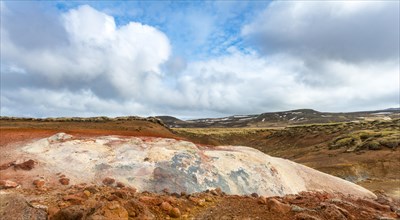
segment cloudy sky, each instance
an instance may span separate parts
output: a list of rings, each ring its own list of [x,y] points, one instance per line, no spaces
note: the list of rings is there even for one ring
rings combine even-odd
[[[381,109],[399,106],[400,75],[399,70],[399,14],[400,6],[398,1],[304,1],[253,1],[206,1],[180,2],[154,1],[148,2],[118,1],[58,2],[54,1],[24,2],[1,1],[1,115],[45,117],[60,116],[74,116],[169,115],[185,118],[212,117],[306,108],[311,108],[321,111],[349,111]]]

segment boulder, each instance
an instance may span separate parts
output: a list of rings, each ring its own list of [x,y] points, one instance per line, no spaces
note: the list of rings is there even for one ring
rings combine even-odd
[[[190,142],[185,141],[161,138],[118,137],[114,136],[63,138],[65,133],[47,138],[31,142],[22,148],[25,154],[30,155],[34,160],[43,161],[42,165],[44,169],[59,171],[68,167],[68,175],[77,182],[102,182],[106,185],[113,185],[117,179],[129,187],[134,185],[139,191],[160,192],[167,187],[171,194],[179,197],[181,192],[194,193],[212,189],[219,189],[210,191],[213,195],[232,194],[245,195],[282,196],[288,194],[296,194],[303,191],[324,191],[328,193],[339,193],[375,199],[376,195],[362,187],[348,181],[318,171],[300,164],[284,159],[269,156],[253,148],[238,146],[218,146],[211,148],[196,145]],[[101,179],[103,173],[112,177]]]
[[[0,180],[0,189],[2,189],[15,188],[19,186],[19,184],[15,182],[8,180]]]

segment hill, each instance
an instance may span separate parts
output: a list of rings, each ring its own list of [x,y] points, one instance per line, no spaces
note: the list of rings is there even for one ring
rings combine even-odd
[[[338,113],[320,112],[310,109],[302,109],[278,112],[272,112],[250,115],[237,115],[220,118],[209,118],[189,120],[184,121],[173,117],[156,117],[162,120],[165,124],[171,128],[224,128],[247,127],[283,127],[292,125],[316,124],[321,123],[354,122],[380,120],[388,120],[398,118],[400,118],[400,108],[392,108],[390,109],[358,112]]]

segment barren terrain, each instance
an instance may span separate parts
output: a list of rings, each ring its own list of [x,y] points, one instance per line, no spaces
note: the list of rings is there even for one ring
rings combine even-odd
[[[399,155],[397,147],[384,146],[380,149],[371,150],[363,147],[359,149],[352,145],[338,146],[336,138],[351,134],[357,137],[359,130],[378,131],[388,131],[380,136],[373,133],[374,140],[381,138],[390,139],[397,134],[389,131],[398,128],[398,121],[394,121],[369,124],[342,124],[338,125],[283,128],[274,129],[170,130],[156,120],[122,120],[58,121],[8,120],[1,120],[0,145],[2,152],[0,159],[0,219],[65,219],[394,219],[400,216],[399,202],[395,197],[398,178]],[[271,197],[266,193],[253,193],[247,192],[243,195],[230,195],[218,186],[202,191],[193,192],[182,190],[159,189],[157,193],[143,190],[139,183],[136,187],[122,180],[102,175],[95,181],[86,181],[74,178],[74,172],[68,173],[68,166],[63,165],[64,172],[55,173],[48,171],[58,166],[49,167],[49,162],[43,162],[43,155],[52,155],[52,147],[37,155],[42,157],[30,157],[28,153],[14,161],[16,146],[25,147],[31,153],[42,146],[37,144],[35,148],[29,148],[30,144],[61,132],[74,136],[74,139],[87,140],[112,135],[123,139],[135,137],[144,141],[156,139],[160,137],[178,140],[188,140],[199,143],[198,147],[208,149],[218,145],[241,145],[253,147],[274,156],[280,156],[361,184],[376,193],[377,197],[367,197],[345,193],[308,191]],[[86,170],[82,169],[80,175],[85,175]],[[60,142],[58,147],[67,146]],[[353,170],[357,164],[360,170]],[[75,161],[70,167],[78,165]],[[87,173],[88,179],[93,174]],[[383,164],[380,168],[377,163]],[[363,172],[369,175],[365,177]]]
[[[398,168],[400,164],[400,120],[396,120],[350,123],[337,123],[306,125],[282,128],[234,128],[230,129],[220,128],[175,128],[174,131],[178,134],[197,143],[215,145],[233,145],[250,146],[270,155],[288,159],[359,184],[371,190],[382,190],[394,197],[400,198],[400,172]]]

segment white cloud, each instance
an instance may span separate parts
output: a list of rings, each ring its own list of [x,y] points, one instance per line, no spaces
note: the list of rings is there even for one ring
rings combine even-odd
[[[136,97],[141,83],[141,78],[151,74],[160,74],[159,66],[167,60],[170,54],[170,47],[168,39],[163,33],[152,27],[138,23],[131,22],[121,27],[116,27],[114,18],[85,5],[70,11],[63,15],[64,26],[69,41],[67,45],[58,47],[54,50],[41,49],[35,50],[28,50],[15,43],[9,36],[8,30],[4,30],[2,55],[5,64],[9,64],[24,69],[33,75],[42,75],[53,84],[62,85],[69,80],[73,80],[86,83],[90,88],[90,82],[98,76],[110,80],[110,85],[122,95],[128,97]]]
[[[156,28],[135,21],[117,27],[114,18],[89,6],[80,6],[54,18],[53,27],[44,32],[30,33],[30,37],[40,46],[28,46],[31,39],[13,37],[21,34],[29,22],[19,22],[20,28],[10,28],[19,15],[8,9],[2,26],[1,51],[1,115],[54,116],[71,115],[78,116],[101,115],[147,115],[164,114],[189,117],[216,116],[253,113],[300,108],[311,108],[328,111],[341,111],[386,108],[398,105],[399,95],[399,65],[396,44],[391,42],[393,35],[398,35],[398,30],[390,31],[391,24],[378,24],[391,16],[392,11],[384,3],[370,4],[347,4],[331,2],[326,4],[314,3],[299,4],[295,2],[273,2],[262,15],[243,28],[243,35],[256,40],[251,46],[265,48],[261,51],[256,51],[250,47],[243,51],[230,47],[225,55],[198,61],[186,62],[185,58],[170,56],[172,52],[168,37]],[[365,25],[372,20],[367,16],[387,11],[390,16],[370,23],[371,30],[365,31]],[[362,25],[360,33],[351,30],[355,22]],[[48,18],[33,23],[44,24],[48,23]],[[52,39],[46,45],[41,38]],[[367,42],[371,48],[364,49]],[[367,34],[382,31],[372,36]],[[57,38],[48,38],[48,34]]]
[[[365,108],[385,108],[389,106],[395,106],[398,99],[399,84],[398,63],[393,61],[373,63],[367,62],[360,64],[355,64],[332,60],[322,60],[318,70],[311,68],[299,57],[282,54],[273,55],[266,58],[255,53],[251,54],[245,54],[238,52],[209,61],[190,63],[187,70],[188,74],[181,78],[182,91],[187,97],[187,108],[199,109],[203,108],[223,112],[250,113],[287,109],[287,105],[293,108],[304,108],[315,106],[320,110],[340,111],[344,110],[359,110]],[[319,70],[325,74],[315,74]],[[312,75],[311,79],[304,78]]]
[[[20,115],[32,117],[66,116],[91,116],[102,115],[113,116],[130,115],[134,112],[141,115],[150,115],[155,112],[149,112],[147,107],[132,100],[121,102],[101,99],[94,94],[89,90],[70,91],[66,90],[56,90],[24,88],[2,95],[2,100],[1,111],[2,115]]]

